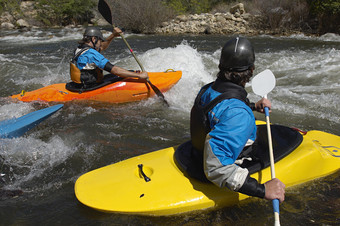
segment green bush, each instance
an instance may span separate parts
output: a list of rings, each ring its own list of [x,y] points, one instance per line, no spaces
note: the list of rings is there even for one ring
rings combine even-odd
[[[338,0],[306,0],[309,5],[311,14],[310,13],[311,18],[317,18],[317,28],[319,33],[323,33],[330,32],[340,33],[340,1]]]
[[[327,14],[329,13],[334,15],[340,13],[340,1],[338,0],[307,0],[308,3],[310,7],[312,13],[317,14]]]
[[[0,0],[0,16],[4,11],[8,11],[10,13],[19,12],[20,10],[20,6],[21,0]]]

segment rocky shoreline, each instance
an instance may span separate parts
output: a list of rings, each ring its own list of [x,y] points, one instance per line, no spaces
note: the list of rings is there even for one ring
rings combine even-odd
[[[230,9],[231,12],[210,14],[208,13],[197,15],[199,14],[189,15],[182,15],[178,16],[174,19],[168,22],[164,22],[162,26],[156,29],[156,33],[173,34],[187,33],[196,34],[231,34],[229,33],[238,34],[256,34],[260,32],[254,29],[254,21],[258,21],[259,16],[257,17],[245,12],[243,3],[239,3]]]
[[[243,3],[239,3],[231,7],[229,12],[211,14],[209,13],[189,15],[181,15],[168,22],[163,22],[161,26],[155,30],[156,33],[161,34],[181,34],[185,33],[192,34],[224,34],[228,35],[233,34],[240,34],[250,36],[265,34],[272,35],[282,35],[286,36],[294,34],[301,34],[302,32],[294,30],[286,30],[280,29],[274,30],[269,28],[264,17],[261,15],[253,15],[246,12]]]
[[[20,9],[23,13],[23,16],[18,13],[14,13],[12,14],[8,12],[3,12],[0,17],[0,29],[4,29],[8,30],[13,29],[27,28],[31,28],[36,27],[36,23],[30,18],[34,18],[37,15],[35,10],[34,9],[34,2],[32,1],[23,1],[22,3],[21,1]],[[25,18],[27,19],[22,19]]]
[[[247,35],[272,34],[288,35],[297,32],[289,31],[284,33],[281,31],[274,31],[266,29],[264,21],[261,15],[253,15],[246,12],[242,3],[238,3],[229,10],[231,11],[224,13],[219,13],[211,14],[209,13],[189,15],[181,15],[167,22],[163,22],[161,26],[155,29],[155,34],[181,34],[185,33],[190,34],[240,34]],[[22,1],[20,8],[24,15],[12,15],[5,11],[0,17],[0,29],[23,29],[40,28],[39,23],[33,18],[37,15],[34,9],[34,1]],[[96,10],[94,13],[95,17],[91,21],[90,25],[107,26],[109,25]],[[80,27],[75,25],[70,25],[66,27]]]

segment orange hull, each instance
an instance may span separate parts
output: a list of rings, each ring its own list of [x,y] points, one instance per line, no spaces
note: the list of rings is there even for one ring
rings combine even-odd
[[[139,101],[154,96],[155,93],[151,87],[143,80],[131,78],[127,78],[118,82],[113,83],[98,89],[81,93],[68,91],[65,87],[66,83],[62,83],[50,85],[30,92],[26,92],[22,94],[12,95],[11,98],[25,102],[38,101],[51,102],[49,101],[58,102],[64,102],[76,100],[83,101],[94,101],[112,103],[121,103]],[[162,93],[167,91],[178,82],[182,75],[182,71],[170,71],[168,72],[148,72],[151,83],[157,87]]]

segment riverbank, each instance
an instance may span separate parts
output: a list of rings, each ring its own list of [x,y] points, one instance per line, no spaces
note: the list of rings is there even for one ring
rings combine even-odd
[[[229,12],[212,14],[210,13],[187,15],[180,15],[170,21],[164,22],[158,27],[154,31],[155,34],[224,34],[228,35],[233,34],[240,34],[250,36],[263,34],[278,35],[287,35],[304,33],[300,31],[288,30],[271,30],[266,23],[264,16],[251,14],[245,11],[245,6],[241,3],[239,3],[230,8]],[[5,11],[0,17],[0,29],[6,30],[19,29],[28,30],[34,28],[40,28],[44,26],[41,23],[35,19],[37,14],[34,8],[34,1],[25,1],[20,4],[20,9],[23,13],[23,15],[15,14],[13,15]],[[97,10],[93,11],[94,16],[88,25],[91,26],[95,25],[100,26],[110,26],[102,17]],[[65,27],[78,27],[81,25],[72,25],[72,24]]]

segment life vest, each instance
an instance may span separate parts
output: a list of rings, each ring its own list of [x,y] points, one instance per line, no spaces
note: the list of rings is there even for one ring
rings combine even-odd
[[[204,145],[207,134],[211,131],[210,124],[208,117],[208,112],[212,110],[215,106],[223,100],[233,98],[238,99],[244,102],[249,107],[249,101],[247,98],[247,93],[244,88],[238,85],[228,81],[223,81],[223,79],[217,78],[215,81],[210,83],[203,86],[196,98],[193,106],[191,110],[190,123],[191,142],[194,148],[203,155]],[[201,105],[200,101],[202,96],[205,92],[211,85],[214,90],[223,93],[211,101],[211,102],[204,106]]]
[[[76,65],[77,60],[79,56],[89,49],[90,49],[90,47],[86,47],[82,49],[71,59],[70,64],[70,76],[72,81],[79,84],[83,84],[87,82],[84,82],[84,80],[88,80],[88,77],[94,76],[96,78],[96,82],[98,83],[102,82],[103,78],[104,78],[103,73],[103,71],[99,68],[97,67],[96,69],[92,70],[80,70]],[[86,77],[86,79],[82,78],[85,77]],[[86,72],[84,71],[88,71],[88,73]]]

